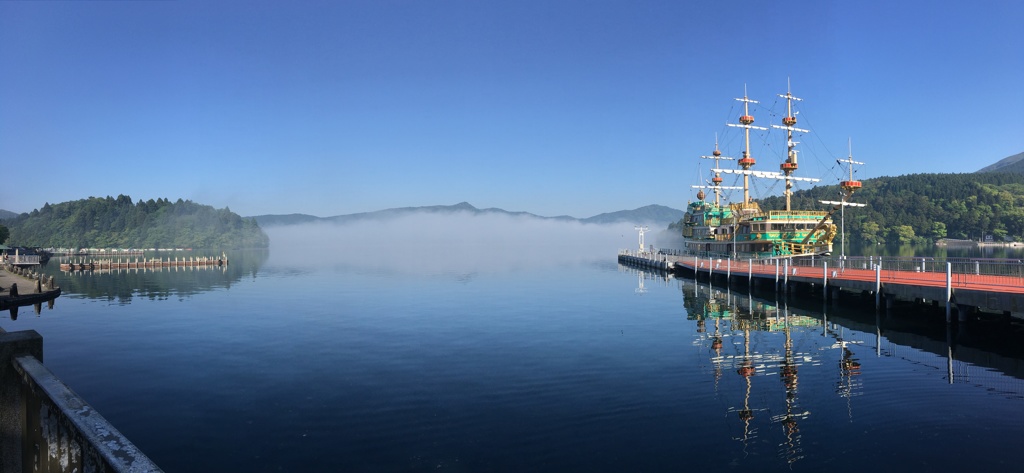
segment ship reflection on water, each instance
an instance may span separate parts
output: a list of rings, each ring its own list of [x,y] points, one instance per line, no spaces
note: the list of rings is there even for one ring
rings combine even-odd
[[[800,377],[804,365],[821,365],[828,355],[819,343],[808,343],[811,337],[820,338],[824,335],[835,341],[828,348],[841,344],[851,365],[856,363],[841,337],[829,329],[822,318],[795,313],[784,304],[771,304],[753,299],[749,294],[744,295],[694,281],[681,281],[687,318],[696,322],[698,338],[693,343],[709,357],[716,395],[728,401],[731,417],[737,420],[740,432],[732,438],[742,443],[744,452],[748,453],[748,446],[760,437],[762,429],[781,436],[772,442],[778,446],[780,457],[791,464],[804,458],[800,424],[812,414],[801,406]],[[850,375],[844,385],[846,395],[853,395],[853,384],[847,381],[857,374],[849,370]]]
[[[867,425],[869,429],[896,429],[891,418],[905,415],[935,417],[927,389],[944,396],[939,386],[957,384],[970,386],[971,395],[995,395],[1010,399],[1024,398],[1024,380],[1019,345],[1012,337],[1020,323],[1008,320],[975,325],[945,326],[940,320],[922,313],[875,313],[841,305],[831,305],[768,293],[754,292],[660,274],[649,278],[680,287],[687,320],[693,323],[693,341],[703,373],[710,379],[709,386],[728,420],[731,440],[737,442],[739,458],[770,454],[766,450],[770,445],[778,459],[791,466],[816,455],[811,465],[821,464],[823,453],[809,451],[836,441],[830,438],[841,425]],[[925,383],[906,380],[923,376]],[[893,400],[896,391],[907,398]]]
[[[1011,399],[1024,397],[1020,357],[1007,347],[1020,346],[1009,337],[991,344],[992,333],[1005,333],[1019,324],[1008,320],[994,330],[983,325],[947,327],[940,320],[918,313],[876,313],[838,304],[834,305],[754,292],[697,281],[624,268],[639,273],[638,293],[645,292],[656,283],[680,289],[701,370],[718,406],[728,422],[728,438],[735,442],[737,458],[751,458],[773,455],[790,466],[803,461],[816,466],[833,453],[815,451],[834,443],[837,430],[862,429],[869,431],[903,429],[891,420],[904,416],[934,417],[938,402],[930,399],[929,390],[942,398],[951,395],[940,387],[956,383],[968,387],[970,397],[994,395]],[[882,440],[862,438],[859,442],[876,442]]]

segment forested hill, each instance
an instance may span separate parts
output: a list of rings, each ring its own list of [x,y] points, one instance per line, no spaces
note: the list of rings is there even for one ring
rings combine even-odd
[[[912,242],[933,241],[941,238],[972,239],[977,240],[991,234],[998,242],[1005,238],[1024,242],[1024,175],[1013,173],[972,173],[968,174],[916,174],[893,177],[882,177],[864,180],[862,189],[855,193],[851,201],[868,205],[862,208],[847,208],[845,218],[846,232],[854,238],[861,238],[865,243],[882,242]],[[839,187],[833,184],[796,192],[793,197],[793,208],[826,208],[819,200],[839,201]],[[784,209],[784,198],[777,196],[761,200],[762,209]],[[840,221],[838,211],[834,219],[837,225]]]
[[[270,240],[253,219],[245,219],[227,209],[219,209],[179,199],[175,202],[163,199],[134,202],[129,196],[119,195],[116,199],[109,196],[105,198],[91,197],[87,199],[56,204],[46,204],[41,208],[2,222],[10,230],[9,245],[44,247],[89,248],[195,248],[199,249],[266,248]]]

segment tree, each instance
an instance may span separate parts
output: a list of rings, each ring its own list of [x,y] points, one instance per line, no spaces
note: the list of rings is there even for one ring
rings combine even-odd
[[[847,234],[868,243],[888,237],[897,238],[896,226],[910,226],[915,234],[912,240],[924,242],[945,237],[977,239],[986,234],[996,234],[995,230],[1005,230],[1007,239],[1024,240],[1024,174],[1006,173],[970,173],[966,174],[917,174],[892,177],[881,177],[864,180],[862,188],[851,200],[868,205],[853,211],[853,222],[847,214]],[[796,192],[793,196],[794,204],[800,208],[818,208],[818,200],[834,200],[838,185],[816,187]],[[784,198],[776,196],[760,200],[762,209],[773,210],[784,208]],[[937,222],[945,226],[945,236],[942,235],[942,228]],[[867,222],[877,224],[877,228]]]
[[[945,223],[936,221],[938,222],[933,222],[932,229],[932,235],[937,239],[941,239],[947,237],[947,228]]]
[[[910,243],[914,240],[915,234],[913,227],[908,225],[902,225],[895,227],[892,231],[894,237],[902,244],[906,244]]]
[[[861,238],[865,243],[874,244],[880,243],[884,240],[879,235],[880,228],[878,224],[874,222],[865,222],[861,228]]]
[[[0,225],[0,244],[4,244],[9,236],[9,230],[6,226]]]

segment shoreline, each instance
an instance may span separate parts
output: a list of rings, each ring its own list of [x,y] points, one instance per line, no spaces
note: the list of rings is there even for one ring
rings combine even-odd
[[[1024,248],[1024,243],[1020,242],[982,242],[971,240],[941,239],[935,242],[935,245],[941,247],[995,247],[1018,248]]]

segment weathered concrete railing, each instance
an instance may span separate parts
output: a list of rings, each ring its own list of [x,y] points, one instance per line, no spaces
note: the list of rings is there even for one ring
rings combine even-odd
[[[103,473],[110,472],[127,473],[158,472],[162,471],[96,411],[62,382],[42,364],[42,337],[33,330],[8,333],[0,329],[0,472],[52,472],[56,473],[87,472]]]

